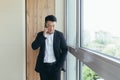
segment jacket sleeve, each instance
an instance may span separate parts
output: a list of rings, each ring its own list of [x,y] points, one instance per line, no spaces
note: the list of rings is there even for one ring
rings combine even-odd
[[[65,39],[62,33],[60,35],[60,46],[61,52],[60,59],[58,63],[61,68],[64,64],[64,60],[65,61],[68,49],[68,47],[66,43]]]
[[[42,44],[44,39],[46,39],[43,35],[41,31],[40,33],[38,33],[35,39],[32,43],[32,49],[34,50],[39,48],[39,46],[40,48]]]

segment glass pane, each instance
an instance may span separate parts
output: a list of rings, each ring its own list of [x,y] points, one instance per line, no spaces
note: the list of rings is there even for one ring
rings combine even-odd
[[[81,17],[83,34],[82,36],[83,36],[82,38],[83,42],[82,47],[84,47],[101,52],[111,56],[113,56],[117,58],[120,58],[120,29],[119,31],[120,23],[120,0],[82,0],[82,4],[81,4],[82,6]]]
[[[67,80],[76,80],[76,58],[70,53],[68,53],[67,60]]]
[[[84,64],[82,66],[82,80],[105,80],[103,79],[99,76],[87,66]]]
[[[67,33],[68,45],[75,47],[76,43],[76,0],[67,0]]]

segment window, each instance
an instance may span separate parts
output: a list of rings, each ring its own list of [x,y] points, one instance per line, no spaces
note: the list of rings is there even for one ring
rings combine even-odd
[[[76,0],[69,0],[65,1],[67,2],[67,41],[68,45],[73,47],[74,49],[76,46]],[[67,60],[67,80],[76,80],[76,57],[74,56],[70,53],[68,53]]]
[[[81,11],[82,30],[83,32],[82,39],[83,37],[82,47],[88,48],[96,51],[101,52],[108,55],[113,56],[117,58],[120,58],[120,33],[119,29],[120,25],[120,1],[118,0],[82,0]]]
[[[76,57],[69,53],[68,52],[67,61],[67,80],[76,80]]]
[[[72,0],[67,0],[67,41],[70,46],[75,47],[76,45],[76,1]]]
[[[120,42],[119,44],[120,38],[120,33],[118,28],[120,19],[120,11],[119,13],[120,4],[119,6],[120,1],[118,0],[68,0],[66,1],[67,5],[67,26],[66,30],[67,36],[67,41],[69,48],[69,53],[67,57],[67,80],[92,80],[120,80],[120,75],[119,77],[120,71],[119,72],[120,67],[120,61],[118,60],[120,57]],[[92,76],[89,76],[89,79],[86,79],[86,73]],[[78,58],[80,61],[80,63],[77,63]],[[83,63],[83,65],[80,64]],[[87,73],[86,71],[87,69]]]

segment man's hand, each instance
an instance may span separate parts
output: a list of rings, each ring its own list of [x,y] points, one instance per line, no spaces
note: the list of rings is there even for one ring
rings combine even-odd
[[[46,34],[48,30],[48,28],[44,28],[43,35],[45,38],[46,36]]]

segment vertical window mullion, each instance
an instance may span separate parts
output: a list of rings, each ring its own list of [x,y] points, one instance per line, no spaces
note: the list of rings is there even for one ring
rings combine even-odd
[[[75,24],[77,24],[76,28],[77,26],[76,30],[77,28],[76,33],[76,39],[77,37],[76,42],[77,50],[78,52],[78,48],[81,47],[81,0],[77,0],[77,1],[76,5],[77,3],[76,9],[77,7],[76,12],[77,10],[76,15],[77,15],[76,18],[77,19],[76,21],[77,23]],[[78,70],[77,74],[78,76],[77,75],[78,79],[79,80],[81,80],[81,67],[82,69],[81,65],[81,61],[77,60],[78,67],[77,70],[78,68],[77,72]]]

